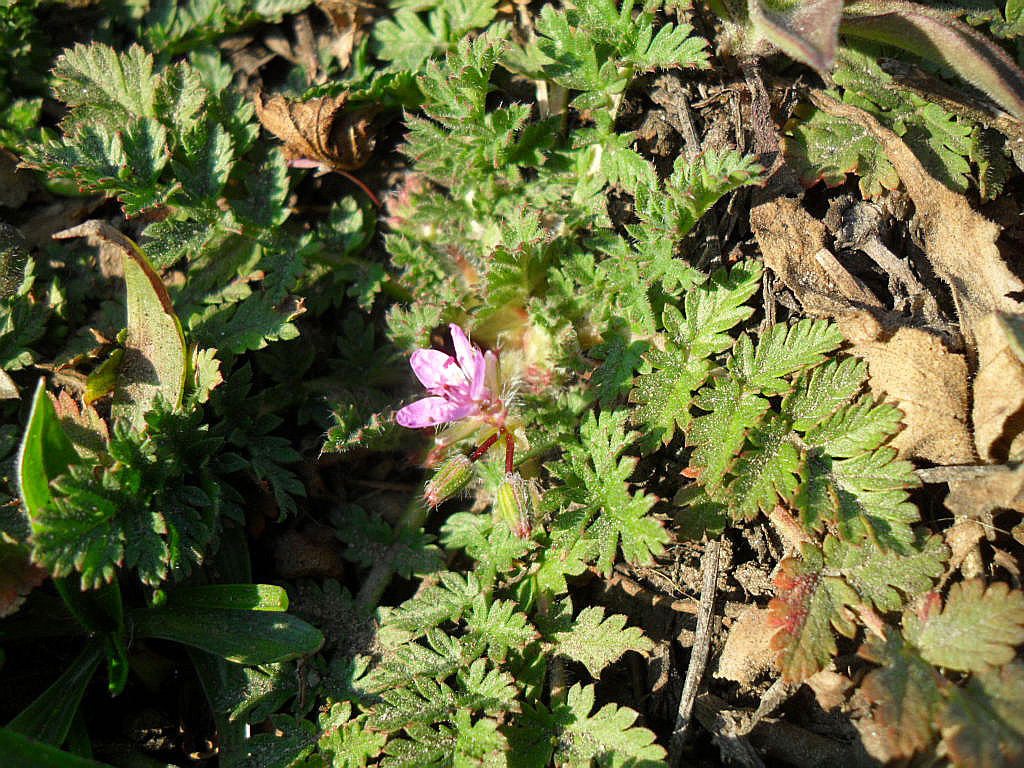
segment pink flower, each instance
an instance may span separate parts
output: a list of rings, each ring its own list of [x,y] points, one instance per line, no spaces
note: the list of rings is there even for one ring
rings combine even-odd
[[[396,413],[396,422],[406,428],[420,428],[469,419],[490,423],[500,427],[504,417],[504,408],[495,391],[497,380],[495,355],[489,351],[484,353],[472,345],[462,329],[453,323],[450,330],[456,353],[454,358],[436,349],[418,349],[411,355],[410,364],[417,377],[431,395],[404,407]]]

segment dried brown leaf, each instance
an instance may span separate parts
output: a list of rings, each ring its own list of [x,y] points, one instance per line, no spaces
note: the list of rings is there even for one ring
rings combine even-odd
[[[963,355],[952,352],[934,334],[912,327],[885,328],[870,314],[864,312],[840,322],[840,327],[853,346],[850,351],[868,363],[870,387],[876,396],[893,403],[903,411],[905,428],[892,439],[891,444],[902,457],[921,459],[940,464],[961,464],[976,461],[968,423],[969,400],[967,363]]]
[[[847,272],[826,247],[826,229],[824,224],[810,215],[795,198],[780,197],[762,203],[751,210],[751,226],[760,247],[766,265],[776,273],[796,296],[806,313],[815,317],[840,317],[850,314],[860,308],[882,309],[880,303],[858,280]]]
[[[756,605],[747,605],[731,626],[715,672],[716,677],[737,682],[745,686],[749,685],[764,673],[777,671],[774,659],[772,639],[778,629],[768,623],[769,611]]]
[[[289,162],[310,161],[336,171],[350,171],[362,167],[370,157],[375,141],[372,109],[346,110],[348,91],[335,96],[327,96],[304,102],[295,102],[279,95],[268,97],[258,92],[253,100],[262,125],[284,142],[284,154]]]
[[[980,454],[990,461],[998,462],[1020,455],[1024,447],[1021,418],[1024,408],[1024,367],[1002,325],[998,313],[992,312],[980,320],[979,338],[985,339],[986,343],[978,347],[978,370],[974,384],[975,399],[973,413],[976,443]]]

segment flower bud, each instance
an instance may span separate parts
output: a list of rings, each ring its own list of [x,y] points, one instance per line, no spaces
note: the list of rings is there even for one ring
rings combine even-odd
[[[429,506],[434,507],[461,491],[468,483],[473,476],[472,463],[468,457],[463,454],[458,453],[444,461],[427,484],[424,493],[425,500]]]
[[[528,538],[532,531],[534,506],[532,494],[528,481],[524,480],[519,473],[508,473],[496,492],[495,508],[496,516],[508,525],[519,538]]]

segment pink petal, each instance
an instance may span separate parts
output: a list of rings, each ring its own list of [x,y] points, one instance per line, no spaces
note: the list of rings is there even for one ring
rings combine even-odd
[[[488,349],[482,356],[480,363],[480,375],[471,382],[470,389],[473,400],[487,400],[498,395],[497,389],[498,385],[498,355]]]
[[[450,387],[460,384],[464,384],[465,380],[453,358],[443,352],[432,349],[418,349],[411,354],[410,365],[420,382],[431,392],[439,391],[446,386]]]
[[[472,365],[474,348],[462,329],[459,325],[453,323],[449,326],[456,354],[456,358],[460,366],[469,374],[472,369]]]
[[[398,424],[408,428],[418,428],[437,425],[461,419],[474,411],[474,405],[470,403],[454,403],[442,397],[427,397],[404,407],[397,412],[395,417]]]
[[[475,367],[475,372],[470,382],[469,397],[473,401],[490,400],[492,394],[488,386],[489,382],[488,371],[493,367],[495,359],[494,354],[490,351],[482,354],[479,350],[475,350],[476,354]]]
[[[473,346],[461,328],[456,324],[451,324],[450,329],[458,363],[466,375],[470,385],[470,399],[479,399],[482,389],[485,370],[484,354],[477,347]]]

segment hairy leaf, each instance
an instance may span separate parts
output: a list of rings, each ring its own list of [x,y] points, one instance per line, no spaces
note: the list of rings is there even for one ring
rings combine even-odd
[[[633,726],[638,714],[631,710],[608,703],[598,711],[592,713],[595,698],[594,687],[577,684],[570,688],[567,699],[556,707],[551,714],[560,734],[554,757],[556,763],[571,768],[583,768],[593,765],[595,761],[610,768],[624,768],[629,765],[644,764],[648,761],[661,761],[665,756],[664,748],[654,743],[654,733],[644,728]]]
[[[925,536],[919,533],[912,549],[906,554],[882,551],[869,545],[851,546],[832,536],[827,536],[823,544],[826,564],[839,569],[847,581],[863,599],[872,602],[876,609],[883,612],[900,610],[907,601],[927,591],[941,575],[948,552],[940,536]]]
[[[885,640],[871,636],[859,650],[859,655],[881,666],[866,674],[860,689],[876,707],[871,720],[871,726],[884,745],[890,757],[910,757],[914,752],[927,746],[932,739],[935,719],[942,707],[944,690],[948,685],[931,665],[922,659],[914,647],[908,644],[898,632],[887,626]]]
[[[650,650],[652,644],[638,627],[625,628],[626,617],[619,615],[605,616],[604,609],[598,605],[583,609],[574,619],[567,621],[568,627],[554,632],[550,637],[555,652],[582,663],[594,678],[599,678],[605,667],[619,659],[627,651],[635,651],[643,653]]]
[[[637,459],[620,455],[635,435],[624,430],[626,415],[624,411],[603,411],[598,419],[590,412],[580,430],[580,442],[569,445],[564,459],[548,468],[564,484],[549,490],[544,500],[561,506],[561,510],[552,526],[553,531],[584,532],[586,538],[595,540],[598,550],[597,567],[603,573],[610,573],[619,546],[628,562],[645,562],[662,549],[668,537],[660,523],[647,515],[655,500],[650,495],[630,493],[627,480],[636,465]]]
[[[752,0],[749,4],[750,16],[755,30],[773,43],[787,55],[812,67],[827,81],[835,59],[839,26],[843,11],[843,0],[817,0],[796,4],[776,1]]]
[[[952,585],[942,612],[931,611],[932,602],[922,614],[910,611],[904,614],[904,633],[907,639],[916,646],[927,661],[938,666],[964,671],[983,672],[1011,661],[1015,653],[1015,647],[1024,641],[1024,593],[1011,589],[1003,582],[994,582],[986,588],[983,581],[977,579]]]
[[[975,766],[979,768],[1009,768],[1020,763],[1024,753],[1024,669],[1019,662],[1012,662],[998,669],[990,669],[973,676],[963,688],[953,688],[948,707],[939,717],[944,742],[957,764]]]
[[[993,98],[997,103],[1019,119],[1024,119],[1024,75],[1009,56],[979,33],[947,15],[914,3],[889,0],[883,3],[875,0],[860,0],[846,7],[841,30],[846,35],[863,37],[907,50],[948,67]]]
[[[822,552],[812,545],[806,544],[802,547],[802,559],[788,558],[783,560],[775,582],[778,594],[769,604],[769,624],[778,628],[771,645],[777,650],[779,665],[785,678],[794,681],[803,680],[825,667],[836,653],[837,648],[832,629],[852,638],[857,628],[846,608],[860,603],[856,592],[839,577],[824,575]]]

